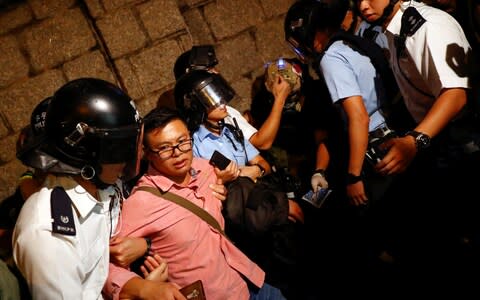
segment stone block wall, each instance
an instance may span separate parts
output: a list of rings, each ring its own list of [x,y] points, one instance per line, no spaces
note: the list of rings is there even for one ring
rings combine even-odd
[[[193,45],[214,44],[219,63],[218,69],[234,88],[243,100],[235,104],[239,110],[248,109],[250,102],[251,86],[256,77],[263,72],[264,64],[280,56],[293,57],[283,38],[283,19],[288,8],[296,0],[25,0],[13,1],[0,9],[0,201],[15,191],[19,175],[27,169],[15,156],[15,145],[20,130],[29,123],[31,111],[40,101],[49,96],[62,85],[70,80],[82,77],[98,77],[115,83],[125,90],[135,101],[142,115],[167,98],[159,96],[174,86],[173,66],[177,57]]]

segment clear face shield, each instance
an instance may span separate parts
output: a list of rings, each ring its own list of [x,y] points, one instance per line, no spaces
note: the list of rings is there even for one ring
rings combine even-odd
[[[216,75],[204,80],[194,88],[194,93],[208,112],[216,108],[227,104],[235,95],[234,91],[222,76],[215,74]]]

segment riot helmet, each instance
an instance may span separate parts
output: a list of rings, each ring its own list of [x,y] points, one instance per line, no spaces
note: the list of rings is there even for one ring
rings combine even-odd
[[[45,119],[45,142],[42,150],[62,163],[72,167],[71,169],[65,169],[55,170],[59,173],[79,174],[86,179],[95,183],[97,187],[102,188],[106,185],[99,180],[98,176],[101,172],[101,164],[108,164],[127,163],[124,173],[125,179],[132,177],[138,172],[138,166],[143,126],[142,121],[132,99],[118,87],[104,80],[92,78],[81,78],[69,82],[56,91],[48,106]]]
[[[47,109],[52,97],[47,97],[40,102],[33,110],[30,119],[30,124],[26,125],[21,131],[18,137],[16,145],[16,156],[24,165],[39,169],[43,169],[44,164],[40,162],[43,161],[40,157],[41,155],[38,148],[44,140],[45,134],[45,118]]]
[[[209,72],[205,70],[195,70],[183,75],[177,82],[174,89],[174,94],[177,108],[184,116],[187,121],[190,130],[193,130],[206,120],[208,112],[216,108],[229,102],[235,95],[234,91],[223,77],[219,74]]]
[[[176,81],[183,75],[193,70],[207,70],[212,68],[219,63],[215,53],[214,47],[211,45],[197,45],[199,46],[194,46],[189,50],[183,53],[179,56],[175,62],[174,67],[174,74]]]
[[[315,57],[314,43],[315,35],[318,30],[331,30],[333,32],[339,29],[349,7],[349,0],[302,0],[294,3],[289,9],[285,18],[284,26],[285,36],[286,40],[300,59],[305,63]]]

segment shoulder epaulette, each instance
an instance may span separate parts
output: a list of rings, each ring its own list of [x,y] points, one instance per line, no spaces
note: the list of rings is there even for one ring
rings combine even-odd
[[[60,234],[73,236],[76,235],[76,231],[74,219],[73,212],[71,204],[71,199],[62,187],[55,187],[51,194],[51,205],[52,227],[52,232]]]

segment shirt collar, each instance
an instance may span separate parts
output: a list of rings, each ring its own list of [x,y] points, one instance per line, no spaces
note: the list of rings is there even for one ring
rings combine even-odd
[[[211,136],[215,136],[212,132],[207,129],[204,125],[200,125],[200,126],[196,132],[195,133],[199,140],[202,141],[210,135]]]

